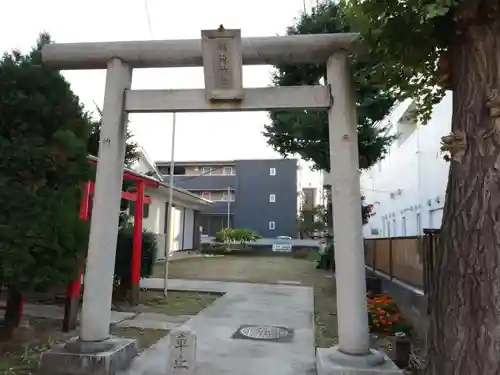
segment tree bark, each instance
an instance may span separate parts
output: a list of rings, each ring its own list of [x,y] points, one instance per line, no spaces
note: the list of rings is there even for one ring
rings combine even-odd
[[[463,158],[451,162],[441,234],[433,265],[429,295],[430,303],[430,324],[428,336],[428,360],[426,374],[431,375],[500,375],[500,150],[500,120],[491,113],[489,102],[495,90],[500,90],[500,22],[497,10],[496,19],[477,18],[475,22],[468,20],[468,24],[451,43],[451,86],[453,90],[453,106],[452,129],[453,133],[464,132],[467,144]]]
[[[7,340],[11,339],[13,335],[15,329],[18,327],[21,320],[22,310],[23,305],[22,296],[21,292],[17,288],[9,287],[7,294],[7,301],[3,325],[3,327],[0,327],[0,341]]]

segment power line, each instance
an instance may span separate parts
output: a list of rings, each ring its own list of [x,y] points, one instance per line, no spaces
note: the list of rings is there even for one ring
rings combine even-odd
[[[152,39],[154,39],[154,35],[153,35],[151,22],[150,15],[148,7],[148,3],[147,0],[144,0],[144,5],[146,13],[147,20],[149,29],[149,32]]]

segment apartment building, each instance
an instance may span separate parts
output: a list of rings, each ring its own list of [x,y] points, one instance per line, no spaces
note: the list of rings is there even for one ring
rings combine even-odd
[[[174,184],[179,187],[185,189],[213,202],[212,206],[201,215],[201,223],[203,234],[212,236],[221,229],[227,227],[243,227],[253,229],[266,239],[282,235],[295,237],[297,233],[297,173],[298,161],[294,159],[265,159],[261,160],[192,161],[175,162],[174,169]],[[170,173],[170,161],[156,161],[156,166],[166,182]]]

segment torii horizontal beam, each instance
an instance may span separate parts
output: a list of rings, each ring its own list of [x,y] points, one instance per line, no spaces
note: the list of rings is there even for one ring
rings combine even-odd
[[[43,61],[52,67],[63,70],[98,69],[106,69],[109,60],[117,57],[125,61],[131,68],[176,67],[203,67],[201,39],[187,39],[181,40],[111,42],[47,44],[42,49]],[[290,64],[311,63],[325,63],[332,54],[338,51],[351,51],[359,37],[358,33],[338,33],[330,34],[293,35],[271,37],[255,37],[242,39],[243,59],[243,65],[275,65],[285,61]]]
[[[206,100],[205,89],[168,90],[134,90],[126,91],[125,98],[125,111],[132,113],[181,112],[235,111],[291,110],[300,108],[307,109],[326,109],[330,107],[332,101],[328,86],[290,86],[285,87],[251,88],[244,89],[244,96],[242,101],[232,101],[212,102]]]

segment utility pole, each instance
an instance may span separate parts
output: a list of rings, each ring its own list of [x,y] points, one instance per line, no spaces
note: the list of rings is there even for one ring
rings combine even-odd
[[[169,255],[171,248],[171,238],[172,232],[171,227],[173,220],[172,216],[173,212],[173,196],[174,174],[175,139],[176,123],[176,114],[174,111],[172,122],[172,129],[171,152],[169,182],[168,200],[167,223],[167,227],[165,251],[165,266],[164,289],[164,295],[167,296],[168,277]]]

